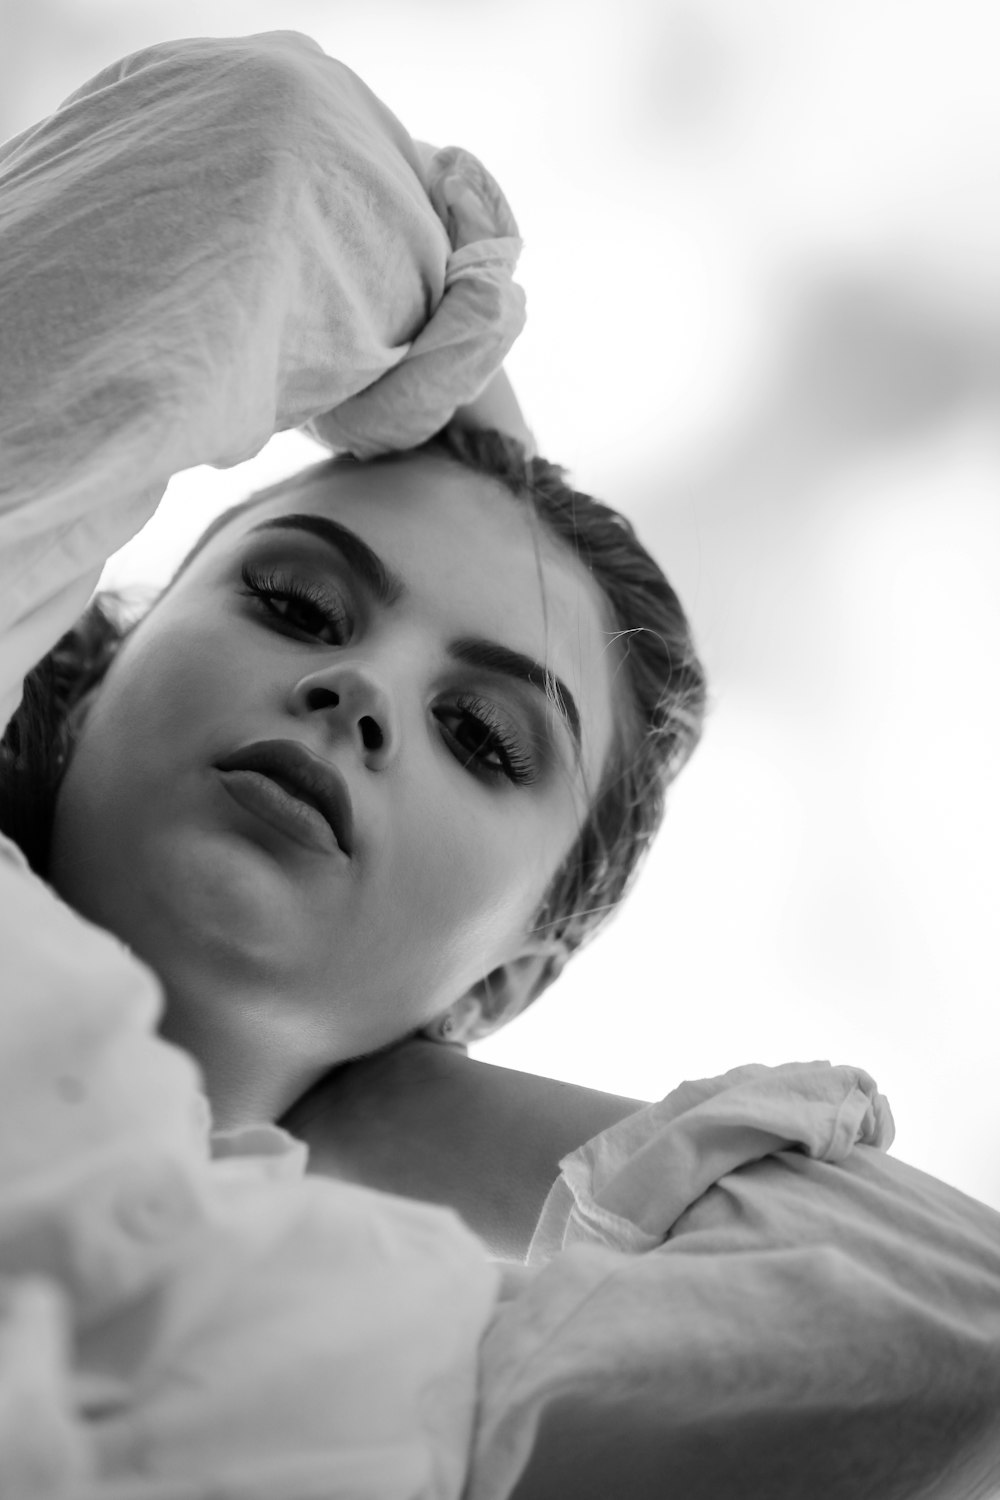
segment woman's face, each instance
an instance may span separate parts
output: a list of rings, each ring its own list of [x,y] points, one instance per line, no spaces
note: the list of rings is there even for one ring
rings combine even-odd
[[[55,889],[81,914],[113,932],[161,976],[167,1000],[167,1032],[188,1045],[223,1046],[244,1027],[264,1025],[272,1044],[328,1065],[390,1043],[432,1020],[490,971],[524,951],[531,919],[552,876],[575,841],[612,741],[614,660],[602,595],[574,558],[545,535],[537,547],[523,509],[496,483],[445,459],[422,456],[301,481],[222,528],[126,642],[91,703],[57,801],[49,876]],[[308,847],[234,797],[220,760],[262,739],[303,745],[341,773],[353,810],[351,853]],[[266,524],[291,513],[335,522],[358,537],[398,580],[399,596],[379,600],[353,556],[306,530]],[[561,680],[578,709],[581,756],[577,762],[571,725],[536,685],[480,662],[484,642],[542,663]],[[249,585],[281,592],[293,584],[316,595],[315,605],[256,595]]]

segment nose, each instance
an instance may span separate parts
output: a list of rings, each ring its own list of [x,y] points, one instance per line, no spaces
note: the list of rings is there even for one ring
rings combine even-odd
[[[390,695],[376,672],[364,664],[342,662],[311,675],[299,685],[309,714],[321,713],[326,721],[325,729],[331,743],[350,743],[360,754],[365,764],[372,770],[383,770],[397,754],[400,740],[398,718]]]

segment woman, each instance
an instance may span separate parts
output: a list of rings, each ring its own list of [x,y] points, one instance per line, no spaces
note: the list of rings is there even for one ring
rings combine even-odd
[[[361,456],[422,445],[495,371],[510,335],[511,224],[493,184],[419,153],[377,102],[307,42],[275,37],[167,44],[116,65],[0,156],[8,275],[1,277],[3,677],[12,808],[26,845],[0,841],[4,968],[0,1031],[1,1464],[3,1494],[491,1496],[519,1493],[801,1495],[907,1494],[929,1474],[981,1487],[996,1454],[995,1215],[884,1155],[892,1122],[868,1075],[819,1063],[747,1070],[685,1086],[568,1157],[541,1216],[529,1273],[504,1287],[475,1240],[448,1211],[301,1175],[303,1151],[269,1125],[333,1063],[457,1016],[457,1035],[478,1035],[531,1000],[628,882],[614,840],[641,852],[665,784],[695,743],[703,686],[677,602],[620,523],[523,463],[500,440],[448,438],[379,463],[322,465],[221,520],[123,643],[95,608],[75,629],[104,559],[143,523],[172,471],[200,462],[235,463],[280,428],[309,422]],[[295,808],[272,785],[306,763],[326,818]],[[607,537],[630,551],[637,610],[611,595],[618,564]],[[37,771],[37,723],[57,733],[54,763]],[[213,1141],[193,1055],[202,1065],[221,1133]],[[647,590],[675,638],[654,640]],[[535,485],[541,527],[514,494]],[[639,746],[639,783],[620,775]],[[18,787],[40,794],[26,819]]]
[[[687,758],[699,734],[705,683],[678,599],[622,517],[562,484],[558,471],[493,433],[452,431],[416,452],[374,462],[323,462],[221,517],[181,564],[173,581],[121,643],[109,623],[91,661],[85,644],[107,619],[98,606],[34,673],[35,714],[11,721],[20,754],[8,786],[8,808],[33,808],[26,834],[36,869],[75,910],[119,937],[163,980],[167,996],[162,1031],[201,1061],[216,1123],[226,1127],[280,1117],[331,1067],[449,1019],[455,1041],[487,1034],[529,1004],[616,904],[658,823],[666,784]],[[342,797],[341,844],[300,834],[255,801],[255,772],[233,768],[259,740],[306,754]],[[67,702],[97,676],[55,735],[62,772],[45,767],[45,738],[58,707],[42,698],[57,661]],[[390,595],[374,569],[395,576]]]
[[[208,1126],[273,1120],[330,1064],[408,1033],[471,999],[494,1025],[497,1005],[525,1003],[580,938],[564,921],[579,905],[557,891],[553,933],[532,928],[537,909],[577,840],[616,740],[604,600],[569,549],[538,537],[503,486],[437,453],[376,469],[338,473],[339,499],[299,494],[295,511],[344,521],[406,584],[391,608],[361,594],[362,572],[321,571],[318,539],[284,531],[247,543],[248,524],[286,512],[284,499],[214,531],[68,721],[61,712],[82,684],[65,673],[71,641],[101,631],[99,606],[76,628],[104,562],[150,515],[171,473],[196,463],[238,463],[284,427],[302,425],[360,458],[419,444],[480,396],[523,323],[523,299],[510,279],[521,241],[501,191],[473,157],[418,146],[362,83],[304,37],[275,35],[166,43],[114,64],[0,153],[3,238],[0,463],[2,693],[10,837],[0,842],[3,936],[0,1258],[10,1286],[2,1345],[4,1494],[62,1492],[86,1476],[132,1488],[191,1479],[279,1496],[304,1483],[376,1493],[456,1493],[464,1480],[475,1394],[474,1354],[497,1291],[497,1273],[453,1213],[300,1179],[305,1152],[283,1132],[256,1123],[208,1138]],[[342,777],[339,832],[351,852],[305,850],[246,806],[247,778],[215,764],[258,740],[292,740]],[[296,571],[352,617],[353,647],[305,635],[260,574]],[[143,721],[168,758],[122,801]],[[188,841],[163,882],[161,863],[183,819],[161,799],[188,780]],[[145,720],[178,667],[182,648],[189,673],[163,720]],[[123,808],[165,811],[151,842],[136,823],[127,852]],[[621,877],[574,861],[570,883],[594,881],[600,905]],[[191,714],[190,692],[212,661],[211,714]],[[514,652],[543,662],[541,684],[508,675]],[[36,712],[68,752],[61,765],[31,731]],[[345,1003],[330,1005],[330,966],[341,953]],[[380,932],[381,982],[370,980],[372,930]],[[179,1049],[153,1030],[162,1021],[199,1054]],[[149,905],[127,911],[142,869]],[[188,761],[183,724],[207,736]],[[363,704],[344,739],[338,707]],[[284,697],[295,677],[306,690],[297,708]],[[488,830],[491,863],[483,867],[477,831]],[[237,551],[252,578],[228,578]],[[153,687],[145,641],[162,668]]]

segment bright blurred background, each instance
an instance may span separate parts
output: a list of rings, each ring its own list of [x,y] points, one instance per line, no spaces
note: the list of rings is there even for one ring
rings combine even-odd
[[[1000,1209],[1000,1101],[996,1062],[1000,911],[1000,191],[1000,10],[985,0],[376,0],[146,0],[0,0],[0,136],[32,124],[110,60],[164,38],[299,29],[359,74],[418,138],[473,150],[501,182],[526,240],[518,278],[529,296],[529,323],[506,365],[543,453],[631,517],[685,601],[713,684],[714,706],[702,746],[674,788],[664,832],[629,905],[535,1008],[472,1053],[491,1062],[642,1099],[745,1063],[821,1059],[864,1066],[890,1099],[898,1128],[893,1153]],[[152,522],[105,568],[104,585],[161,584],[208,519],[234,501],[323,454],[296,433],[279,435],[249,464],[176,476]]]

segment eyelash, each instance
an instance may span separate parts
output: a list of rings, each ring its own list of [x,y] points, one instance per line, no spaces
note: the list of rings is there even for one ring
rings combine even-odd
[[[506,778],[516,785],[529,785],[538,778],[532,762],[496,720],[495,711],[488,702],[472,695],[461,695],[454,702],[459,715],[484,732],[465,759],[456,756],[463,769],[472,768],[472,775],[492,781]],[[292,624],[273,607],[272,600],[280,600],[313,612],[344,637],[349,624],[349,618],[339,597],[319,588],[243,563],[241,577],[245,586],[241,596],[252,596],[261,609],[281,622],[314,635],[318,633]],[[476,753],[484,749],[499,754],[501,764],[492,764]],[[463,747],[453,732],[448,730],[449,740],[465,754],[469,747]]]

